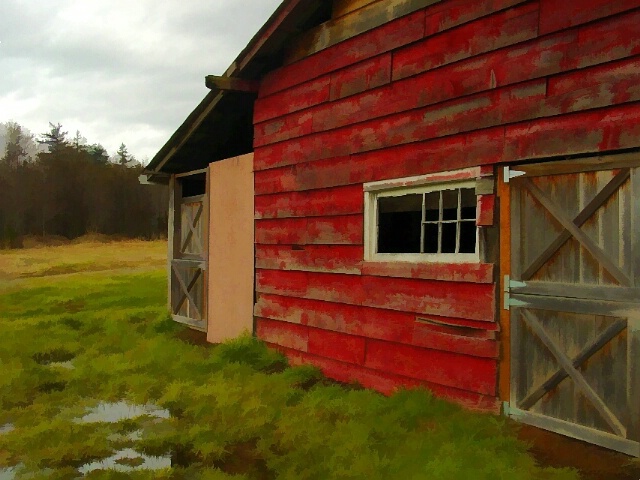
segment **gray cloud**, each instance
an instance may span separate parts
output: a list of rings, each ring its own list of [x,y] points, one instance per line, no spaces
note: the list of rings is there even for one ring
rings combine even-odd
[[[205,95],[204,76],[223,72],[277,7],[281,0],[135,0],[67,0],[30,2],[22,0],[1,0],[0,9],[0,122],[14,120],[37,134],[48,130],[48,122],[60,123],[71,133],[78,130],[91,142],[101,142],[112,154],[123,141],[138,158],[151,158]]]

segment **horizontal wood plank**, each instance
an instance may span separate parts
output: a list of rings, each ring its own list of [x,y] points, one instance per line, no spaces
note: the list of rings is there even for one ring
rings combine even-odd
[[[293,245],[320,244],[332,244],[363,245],[363,215],[346,215],[345,216],[289,218],[256,220],[255,225],[255,236],[257,244],[286,244]]]
[[[486,92],[422,109],[404,112],[380,119],[376,119],[339,129],[320,133],[257,149],[254,165],[257,170],[376,150],[403,144],[417,142],[529,119],[539,117],[544,111],[544,100],[546,96],[546,80],[540,79],[494,91]]]
[[[290,63],[316,53],[381,26],[391,21],[423,9],[430,5],[440,2],[440,0],[379,0],[343,16],[326,22],[300,35],[293,45],[285,59],[285,63]]]
[[[411,262],[364,262],[362,266],[362,274],[372,276],[423,279],[458,282],[485,283],[494,283],[494,265],[482,263],[455,264],[447,263],[430,263],[419,264]]]
[[[372,3],[378,0],[334,0],[333,4],[332,15],[334,19],[347,14],[365,6]]]
[[[410,343],[414,329],[415,315],[410,313],[329,302],[261,293],[255,307],[255,314],[267,318],[306,325],[314,327],[346,334],[392,341],[400,343]]]
[[[362,186],[358,185],[349,185],[347,186],[299,192],[292,192],[268,195],[259,195],[255,197],[255,219],[297,217],[322,216],[357,214],[362,214],[364,206]]]
[[[396,81],[389,85],[336,101],[320,105],[304,112],[293,114],[256,125],[255,147],[341,127],[413,109],[436,104],[457,98],[558,73],[568,69],[569,50],[577,44],[578,35],[575,31],[562,33],[481,55],[414,76]],[[424,85],[431,86],[425,90]]]
[[[568,68],[569,49],[577,43],[577,32],[567,33],[563,33],[506,49],[499,50],[394,82],[390,85],[337,101],[326,103],[300,114],[294,114],[257,125],[255,146],[263,146],[268,144],[341,127],[413,109],[436,104],[460,97],[558,73]],[[423,85],[430,85],[427,90]]]
[[[526,41],[536,37],[538,28],[538,3],[528,3],[522,6],[497,13],[489,17],[484,17],[470,23],[448,30],[425,41],[402,49],[394,53],[392,79],[397,80],[457,61],[504,47]]]
[[[406,279],[374,277],[364,276],[362,280],[365,296],[362,305],[402,311],[437,315],[444,317],[451,317],[492,322],[495,320],[495,287],[491,284],[475,284]],[[314,287],[321,279],[313,277],[310,281],[309,290],[313,292]]]
[[[565,29],[606,17],[628,10],[635,8],[640,7],[640,0],[582,0],[579,2],[560,2],[556,0],[540,0],[540,34],[543,35],[560,30]]]
[[[546,111],[548,115],[567,113],[624,103],[640,100],[640,57],[633,58],[585,69],[572,73],[551,77],[548,81],[548,95]]]
[[[272,162],[261,156],[264,152],[256,150],[255,190],[257,195],[289,191],[299,191],[384,180],[438,172],[448,169],[454,170],[479,165],[490,165],[499,162],[503,155],[505,130],[504,126],[480,131],[461,134],[440,139],[397,146],[351,156],[344,156],[263,171],[259,171],[259,167]]]
[[[640,54],[640,11],[636,10],[623,15],[581,27],[578,31],[578,45],[570,51],[569,66],[573,68],[583,68]]]
[[[260,294],[255,307],[255,316],[299,324],[345,334],[388,341],[475,356],[496,358],[497,352],[496,331],[498,325],[494,323],[430,316],[434,323],[430,324],[423,320],[417,322],[415,314],[375,308],[267,294]],[[435,326],[436,320],[441,326]]]
[[[266,96],[351,65],[375,56],[395,49],[423,38],[425,11],[419,11],[387,23],[355,38],[350,39],[309,57],[305,58],[294,64],[285,66],[266,75],[261,82],[259,96]]]
[[[271,270],[257,270],[257,292],[286,296],[297,296],[309,299],[366,306],[398,311],[490,322],[495,320],[495,286],[491,284],[470,284],[438,281],[375,277],[324,273]]]
[[[307,82],[285,91],[277,93],[267,97],[257,99],[254,108],[254,123],[259,123],[269,119],[282,116],[295,111],[302,110],[329,100],[331,79],[328,75],[314,80]]]
[[[306,135],[313,133],[313,118],[318,108],[313,108],[302,112],[295,112],[291,114],[273,119],[254,125],[254,147],[261,147],[269,144],[294,138]]]
[[[410,345],[441,351],[459,353],[475,357],[490,358],[497,359],[499,356],[499,344],[495,339],[461,335],[447,332],[439,332],[429,328],[425,325],[417,324],[414,330],[412,339]],[[483,334],[487,332],[479,331]]]
[[[387,84],[391,82],[391,54],[387,53],[336,72],[331,75],[331,88],[330,99],[332,101],[343,98]]]
[[[540,158],[563,155],[631,148],[640,146],[640,106],[637,102],[628,105],[578,113],[547,119],[542,119],[506,127],[505,144],[503,161],[508,162],[523,159]]]
[[[256,245],[256,268],[270,269],[328,272],[350,274],[360,274],[363,256],[363,245],[357,245],[263,245]]]
[[[314,328],[309,328],[309,336],[308,353],[345,362],[360,365],[364,364],[365,356],[365,338],[342,334],[331,331]]]
[[[426,23],[425,36],[429,36],[455,27],[514,6],[527,1],[528,0],[486,0],[478,2],[470,2],[467,0],[451,0],[434,5],[428,8],[426,12]]]
[[[495,397],[480,394],[412,378],[393,374],[386,371],[374,370],[312,355],[281,347],[272,346],[286,355],[292,365],[310,364],[320,368],[323,373],[330,378],[346,383],[356,382],[367,388],[372,388],[386,395],[391,395],[399,389],[414,388],[425,388],[429,390],[435,395],[461,405],[471,410],[495,413],[499,413],[500,404]]]
[[[473,357],[447,352],[420,348],[375,340],[368,340],[365,366],[374,370],[380,370],[427,381],[433,383],[488,395],[496,395],[497,361],[490,359]]]
[[[307,327],[290,323],[277,321],[261,318],[256,318],[256,335],[266,342],[279,345],[301,351],[308,351],[309,331]]]

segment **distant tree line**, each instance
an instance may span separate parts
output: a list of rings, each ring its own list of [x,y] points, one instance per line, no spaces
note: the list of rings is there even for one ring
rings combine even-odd
[[[36,138],[20,125],[14,122],[0,124],[4,129],[4,151],[0,159],[0,248],[19,247],[25,235],[59,235],[71,239],[90,233],[146,238],[156,238],[166,235],[168,189],[160,186],[139,185],[138,178],[143,168],[122,144],[112,160],[101,144],[88,144],[79,132],[70,140],[60,124],[50,124],[50,131]]]

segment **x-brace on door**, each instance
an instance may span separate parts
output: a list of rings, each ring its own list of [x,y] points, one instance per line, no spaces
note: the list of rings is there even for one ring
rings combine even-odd
[[[622,156],[518,166],[504,172],[511,190],[511,275],[505,281],[504,307],[511,311],[511,386],[509,413],[522,421],[640,457],[640,266],[640,154]]]

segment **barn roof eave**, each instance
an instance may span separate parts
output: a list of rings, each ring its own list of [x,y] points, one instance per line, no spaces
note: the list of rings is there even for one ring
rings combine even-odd
[[[221,90],[214,87],[190,114],[146,167],[144,173],[150,178],[159,173],[179,173],[204,167],[213,161],[253,151],[253,131],[242,124],[238,131],[243,131],[248,138],[234,139],[229,143],[221,142],[208,145],[208,151],[203,151],[201,139],[206,138],[208,128],[209,136],[225,124],[223,130],[229,130],[229,119],[223,115],[218,115],[219,121],[215,121],[216,114],[220,114],[229,111],[238,112],[238,109],[250,110],[239,116],[234,120],[246,123],[247,117],[252,117],[252,103],[242,99],[247,93],[240,94]],[[325,2],[314,0],[284,0],[224,73],[222,77],[228,77],[249,80],[258,80],[276,65],[283,48],[291,37],[300,31],[300,25],[308,21],[310,16],[321,8]]]

